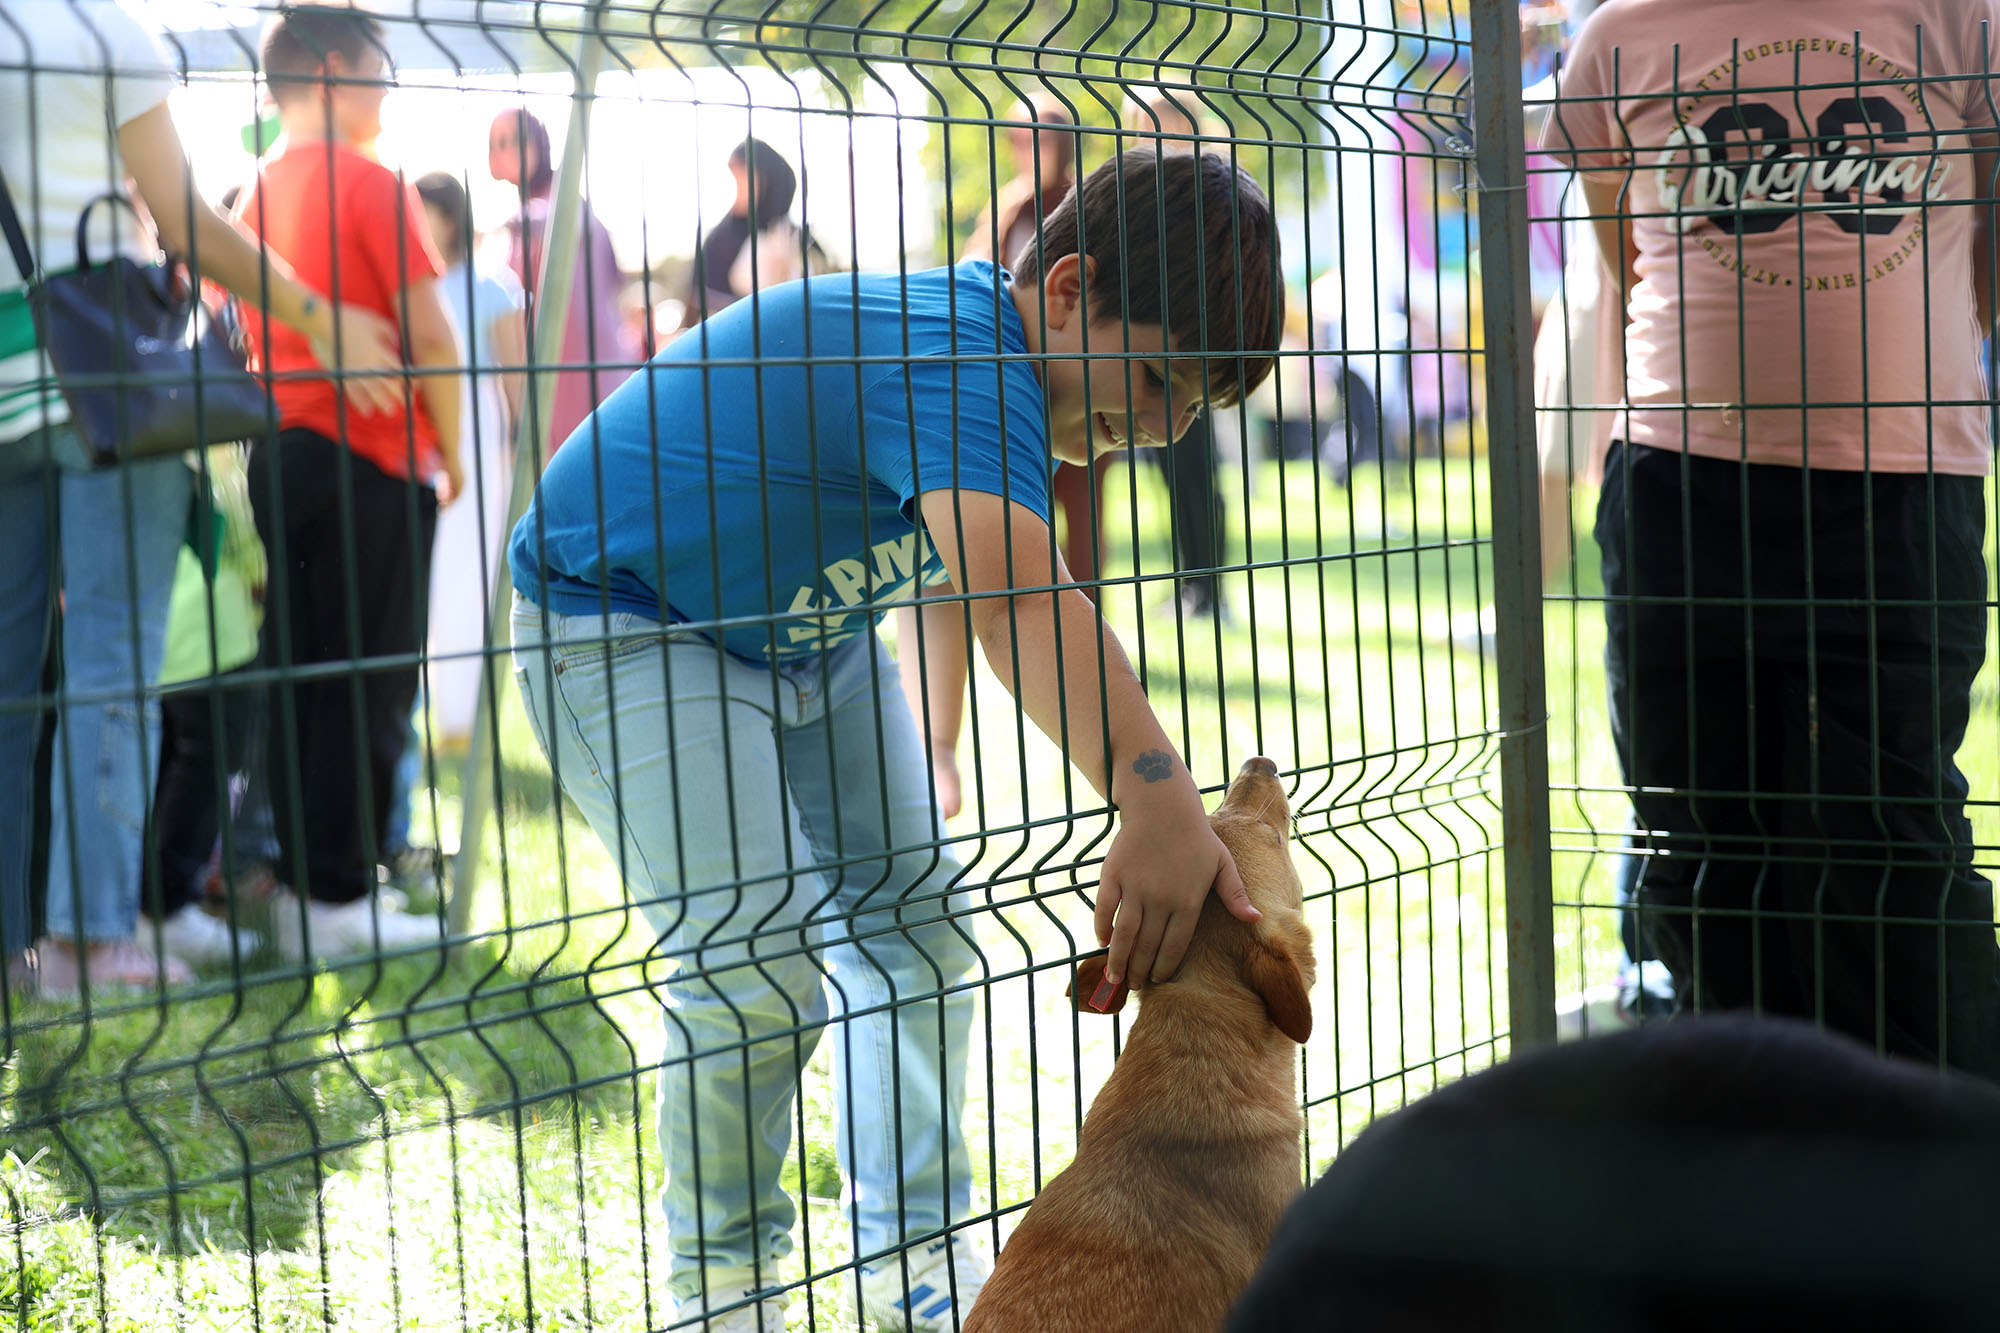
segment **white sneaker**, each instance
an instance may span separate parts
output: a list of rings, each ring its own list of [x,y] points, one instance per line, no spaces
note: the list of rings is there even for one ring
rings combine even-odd
[[[273,892],[270,901],[272,939],[277,950],[287,961],[304,962],[310,945],[311,956],[322,960],[385,952],[395,952],[423,945],[438,945],[442,939],[436,919],[406,914],[369,896],[347,903],[302,902],[295,890],[283,886]]]
[[[886,1256],[877,1267],[860,1267],[862,1315],[882,1333],[957,1333],[990,1274],[990,1264],[966,1237],[950,1237],[902,1256]]]
[[[676,1333],[784,1333],[789,1303],[787,1296],[769,1296],[748,1305],[736,1305],[755,1293],[753,1272],[709,1269],[709,1296],[697,1294],[680,1303],[668,1327]],[[711,1317],[703,1318],[711,1305],[729,1308]]]
[[[233,949],[246,958],[260,946],[260,937],[253,931],[234,928],[190,903],[168,917],[159,925],[159,945],[163,952],[195,967],[229,963]],[[151,948],[153,941],[153,925],[143,921],[139,925],[136,938],[140,944]]]

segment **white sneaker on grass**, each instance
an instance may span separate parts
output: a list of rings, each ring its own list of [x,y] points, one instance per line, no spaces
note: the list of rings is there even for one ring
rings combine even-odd
[[[706,1297],[699,1293],[679,1303],[674,1318],[667,1326],[676,1333],[785,1333],[789,1297],[782,1295],[767,1296],[747,1304],[740,1304],[756,1294],[756,1275],[749,1271],[709,1269],[707,1273],[708,1291]],[[722,1311],[712,1316],[705,1316],[710,1307]]]
[[[438,922],[434,917],[406,914],[370,895],[348,903],[302,902],[295,890],[281,886],[270,897],[271,931],[274,946],[286,961],[304,962],[309,945],[311,957],[326,960],[385,952],[398,952],[424,945],[438,945],[442,938]]]
[[[859,1267],[862,1313],[880,1333],[958,1333],[990,1273],[990,1264],[967,1238],[951,1237],[902,1255],[887,1256],[875,1266]]]
[[[232,959],[232,945],[239,956],[247,957],[258,949],[261,940],[255,932],[232,927],[201,909],[198,904],[188,904],[162,921],[159,926],[159,945],[163,952],[192,966],[227,964]],[[151,947],[154,940],[152,923],[141,921],[136,938],[141,945]]]

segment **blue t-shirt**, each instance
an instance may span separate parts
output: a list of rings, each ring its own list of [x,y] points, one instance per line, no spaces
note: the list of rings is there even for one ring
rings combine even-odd
[[[699,628],[748,661],[794,661],[869,632],[890,604],[943,577],[942,565],[921,530],[916,497],[930,489],[961,489],[1002,495],[1047,519],[1050,468],[1041,385],[1025,354],[1024,331],[1000,269],[979,261],[910,274],[835,274],[777,286],[732,306],[680,337],[611,394],[554,455],[509,543],[512,580],[523,596],[561,614],[630,611]]]

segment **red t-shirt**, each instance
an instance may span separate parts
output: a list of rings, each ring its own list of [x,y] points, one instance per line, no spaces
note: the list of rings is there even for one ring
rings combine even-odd
[[[433,247],[418,196],[396,173],[349,147],[321,140],[295,144],[264,163],[256,183],[239,202],[236,217],[289,264],[301,283],[342,303],[379,313],[401,326],[400,292],[412,283],[439,276],[444,268]],[[338,441],[395,477],[430,479],[443,468],[435,431],[413,378],[404,401],[390,412],[364,415],[343,399],[331,377],[277,379],[272,388],[282,428],[304,428]],[[270,369],[277,375],[320,368],[305,337],[280,323],[270,323]],[[246,308],[244,321],[253,360],[261,358],[265,347],[264,322]]]

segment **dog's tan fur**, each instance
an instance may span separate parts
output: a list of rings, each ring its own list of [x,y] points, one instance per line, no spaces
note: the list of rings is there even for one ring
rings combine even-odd
[[[1295,1089],[1296,1047],[1310,1035],[1311,937],[1301,917],[1301,887],[1289,855],[1289,807],[1268,760],[1246,762],[1210,822],[1230,851],[1262,921],[1241,923],[1211,895],[1175,979],[1146,989],[1124,1052],[1087,1115],[1074,1162],[1048,1183],[1009,1241],[963,1329],[972,1333],[1213,1333],[1261,1261],[1282,1213],[1301,1187],[1301,1116]],[[1103,976],[1103,957],[1080,964],[1071,997],[1084,1013]]]

